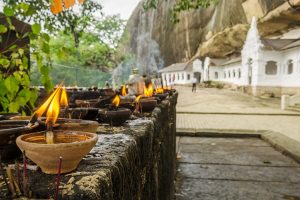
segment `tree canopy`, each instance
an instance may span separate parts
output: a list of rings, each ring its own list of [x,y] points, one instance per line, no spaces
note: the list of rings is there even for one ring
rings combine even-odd
[[[53,89],[53,79],[55,83],[63,81],[69,84],[80,84],[85,86],[98,85],[97,83],[103,83],[110,78],[109,71],[123,58],[118,54],[117,47],[126,23],[117,16],[104,16],[102,12],[102,5],[96,0],[91,0],[85,1],[82,5],[73,7],[54,16],[50,11],[50,4],[51,0],[4,0],[4,25],[0,23],[0,44],[4,36],[12,36],[16,41],[6,48],[5,51],[0,51],[0,111],[9,112],[21,112],[28,111],[32,108],[37,97],[37,91],[31,88],[31,84],[44,85],[47,90]],[[23,33],[19,33],[11,21],[16,18],[31,24],[29,32]],[[19,46],[14,44],[22,38],[26,38],[30,39],[30,43],[26,46]]]

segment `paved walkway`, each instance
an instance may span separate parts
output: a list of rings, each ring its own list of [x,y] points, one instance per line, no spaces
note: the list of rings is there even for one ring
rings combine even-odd
[[[280,110],[280,103],[279,99],[264,99],[258,98],[225,89],[220,90],[212,88],[213,89],[198,89],[196,93],[191,93],[191,87],[180,86],[176,88],[179,92],[179,95],[177,109],[177,131],[188,130],[202,130],[206,129],[225,130],[270,130],[281,133],[295,140],[300,142],[300,112],[284,111]]]
[[[214,200],[218,199],[243,200],[275,200],[300,199],[300,165],[288,157],[275,150],[267,143],[257,138],[218,138],[190,137],[182,136],[177,138],[178,166],[176,180],[176,192],[175,196],[176,200]],[[191,93],[191,87],[185,87],[181,86],[176,88],[179,92],[177,108],[177,131],[182,133],[189,132],[207,132],[214,130],[221,132],[230,132],[241,133],[257,131],[257,133],[267,132],[276,137],[276,135],[284,135],[292,139],[283,136],[276,142],[281,143],[285,143],[285,147],[292,148],[294,152],[300,152],[298,142],[300,142],[300,113],[296,112],[280,110],[280,99],[268,99],[258,98],[225,89],[221,90],[215,89],[198,89],[196,93]],[[269,130],[274,132],[264,131],[261,130]],[[274,133],[278,132],[282,134]]]
[[[275,200],[300,199],[300,165],[291,159],[274,150],[269,144],[257,138],[202,138],[181,137],[179,141],[181,158],[178,161],[178,168],[176,178],[176,187],[175,200],[219,200],[223,199],[234,200]]]

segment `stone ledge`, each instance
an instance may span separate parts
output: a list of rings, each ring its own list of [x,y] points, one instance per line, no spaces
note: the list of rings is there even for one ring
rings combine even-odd
[[[175,168],[175,149],[176,139],[175,135],[176,125],[176,106],[178,93],[175,93],[167,99],[161,102],[154,110],[150,116],[134,120],[129,120],[128,123],[121,127],[113,129],[109,129],[105,134],[98,134],[99,138],[97,144],[93,149],[80,163],[77,169],[73,172],[62,175],[60,184],[61,188],[61,199],[73,200],[84,199],[103,199],[107,200],[128,199],[134,199],[153,200],[158,199],[169,200],[173,199],[174,190]],[[39,171],[35,172],[29,171],[29,175],[31,190],[35,199],[47,199],[54,196],[55,189],[56,175],[48,175]],[[4,186],[0,184],[0,192]]]
[[[299,142],[288,137],[287,136],[280,133],[268,130],[258,130],[236,129],[227,129],[229,130],[221,129],[223,130],[217,129],[177,129],[176,136],[180,136],[201,137],[258,137],[268,142],[269,143],[276,149],[282,153],[291,157],[295,160],[300,163],[300,144]]]

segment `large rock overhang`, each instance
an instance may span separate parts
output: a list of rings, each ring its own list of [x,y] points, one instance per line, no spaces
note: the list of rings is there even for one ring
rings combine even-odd
[[[200,44],[196,55],[191,59],[207,57],[218,58],[223,58],[242,49],[249,28],[249,24],[238,24],[217,33],[211,37],[206,41]],[[300,0],[290,0],[290,4],[294,5],[294,9],[287,1],[265,15],[258,19],[258,27],[261,37],[269,37],[279,35],[281,35],[289,30],[298,26],[300,26],[300,10],[295,9],[295,7],[300,6]]]

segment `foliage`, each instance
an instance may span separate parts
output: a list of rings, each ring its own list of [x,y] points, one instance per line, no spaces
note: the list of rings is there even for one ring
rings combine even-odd
[[[83,33],[78,47],[76,47],[71,35],[61,31],[50,39],[51,58],[53,59],[53,71],[51,74],[55,84],[59,80],[65,80],[65,83],[71,85],[90,86],[94,85],[99,86],[109,79],[109,72],[123,59],[118,52],[117,48],[125,25],[124,21],[118,16],[107,16],[95,23],[94,28],[88,33]],[[33,84],[39,84],[38,76],[35,67],[32,76]],[[59,70],[60,68],[64,70]]]
[[[91,0],[85,1],[82,5],[78,6],[74,6],[66,10],[65,9],[57,15],[53,15],[50,11],[50,4],[53,0],[2,0],[8,5],[16,5],[14,4],[22,5],[26,5],[29,7],[28,11],[24,15],[18,8],[15,14],[20,20],[30,22],[32,21],[39,24],[43,24],[43,28],[49,32],[52,33],[62,30],[66,33],[70,33],[73,37],[76,47],[79,45],[80,39],[83,33],[90,29],[98,20],[94,13],[97,13],[100,17],[102,14],[102,7],[98,0]]]
[[[192,9],[206,8],[213,4],[215,4],[220,0],[179,0],[173,7],[171,11],[171,21],[175,23],[178,23],[179,21],[178,15],[180,12]],[[144,4],[144,8],[147,9],[152,8],[156,8],[157,6],[157,0],[147,0]]]
[[[54,63],[66,65],[70,66],[74,65],[95,68],[105,72],[109,71],[116,66],[118,62],[122,59],[118,54],[117,47],[121,37],[125,24],[123,20],[121,20],[119,16],[108,16],[102,20],[97,22],[94,29],[88,33],[82,33],[80,44],[77,48],[70,35],[63,32],[61,32],[51,39],[50,46],[52,50],[51,58],[54,58]]]
[[[5,19],[6,23],[0,25],[0,34],[2,49],[0,53],[0,110],[3,112],[17,112],[28,113],[34,105],[38,92],[30,88],[29,67],[29,54],[32,53],[31,59],[36,62],[42,75],[42,82],[48,90],[52,87],[49,75],[49,67],[44,64],[46,60],[50,62],[49,42],[50,38],[46,33],[41,33],[41,28],[39,24],[33,24],[30,31],[23,31],[27,25],[23,23],[23,27],[15,27],[15,23],[16,19],[14,17],[16,9],[20,13],[30,15],[31,11],[29,5],[25,4],[19,4],[11,6],[4,6],[4,16],[1,16]],[[21,41],[27,40],[28,42],[29,39],[34,42],[27,45],[20,45]],[[9,43],[7,46],[7,41],[11,41]]]
[[[50,6],[51,0],[3,0],[6,6],[4,8],[5,18],[8,25],[0,24],[0,45],[4,35],[16,34],[16,42],[0,52],[0,111],[9,112],[25,111],[28,112],[34,105],[38,92],[30,88],[29,71],[32,71],[31,76],[33,84],[43,84],[48,91],[53,88],[51,76],[55,79],[55,83],[60,82],[63,78],[66,84],[96,85],[100,82],[104,82],[109,79],[109,73],[100,73],[99,69],[103,71],[110,71],[122,57],[118,55],[117,47],[124,27],[124,22],[117,16],[103,17],[101,12],[102,7],[98,0],[89,0],[79,6],[64,11],[57,15],[53,15],[50,11]],[[10,20],[15,17],[22,21],[33,23],[31,27],[31,31],[23,34],[19,33]],[[27,47],[22,47],[15,45],[21,38],[30,38],[30,43]],[[29,70],[29,59],[31,63],[31,69]],[[84,69],[88,67],[95,69]],[[44,29],[47,33],[43,32]]]

